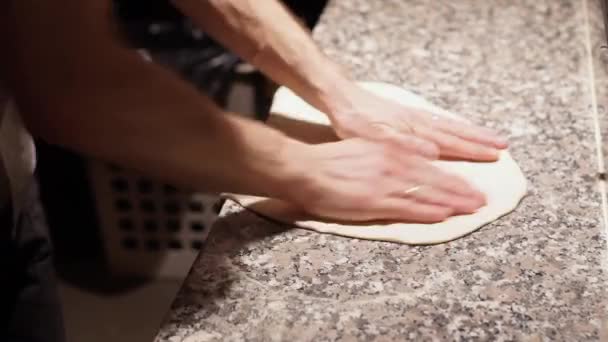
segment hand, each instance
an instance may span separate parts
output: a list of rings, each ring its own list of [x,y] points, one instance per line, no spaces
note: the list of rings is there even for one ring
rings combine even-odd
[[[285,198],[311,214],[327,218],[351,221],[388,220],[426,222],[436,222],[441,221],[454,214],[465,214],[472,213],[485,204],[485,198],[483,194],[475,190],[460,177],[441,171],[424,158],[411,153],[404,153],[395,146],[357,138],[316,145],[298,145],[297,149],[289,151],[289,155],[298,160],[300,172],[299,180],[291,183],[290,189]]]
[[[508,145],[507,141],[491,130],[475,125],[463,120],[455,120],[418,109],[406,107],[396,102],[381,97],[364,89],[355,86],[346,91],[347,105],[336,106],[330,113],[332,123],[338,135],[342,138],[360,137],[378,141],[392,141],[398,145],[402,145],[398,137],[407,134],[412,134],[435,144],[438,148],[441,157],[481,161],[495,161],[498,157],[498,149],[505,149]]]

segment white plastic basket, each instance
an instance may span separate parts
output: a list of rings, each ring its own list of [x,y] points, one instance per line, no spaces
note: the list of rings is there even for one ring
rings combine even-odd
[[[174,278],[182,278],[188,272],[217,216],[218,196],[180,191],[164,184],[152,181],[97,161],[91,161],[89,165],[89,172],[97,206],[98,217],[104,241],[104,247],[111,271],[116,275]],[[269,81],[263,84],[264,94],[257,94],[255,84],[236,78],[233,82],[225,104],[227,110],[243,114],[249,117],[255,117],[257,96],[270,96],[277,87]],[[250,65],[242,64],[237,71],[238,76],[249,75],[256,70]],[[148,61],[152,60],[147,52],[140,50],[141,55]]]
[[[94,161],[89,164],[89,172],[97,206],[98,217],[109,267],[113,274],[124,276],[139,276],[161,278],[181,278],[187,273],[202,246],[217,215],[218,197],[199,193],[184,192],[168,185],[153,181],[104,163]]]

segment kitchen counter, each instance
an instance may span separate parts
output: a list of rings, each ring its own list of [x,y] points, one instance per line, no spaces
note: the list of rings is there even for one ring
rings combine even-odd
[[[333,0],[328,7],[313,35],[327,54],[351,69],[357,79],[388,82],[402,85],[444,107],[510,134],[512,156],[518,161],[529,182],[529,194],[514,212],[462,239],[441,245],[418,247],[325,235],[268,222],[229,201],[178,295],[157,336],[157,341],[327,341],[376,340],[380,341],[427,340],[608,340],[606,309],[608,280],[606,272],[605,187],[597,177],[603,163],[600,146],[603,128],[598,119],[604,111],[597,86],[608,80],[599,61],[599,45],[605,44],[599,0],[436,1],[426,0]]]

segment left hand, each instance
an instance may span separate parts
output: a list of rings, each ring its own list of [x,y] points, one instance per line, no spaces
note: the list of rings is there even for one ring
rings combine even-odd
[[[508,145],[507,140],[492,130],[475,125],[464,120],[457,120],[448,118],[439,114],[435,114],[419,109],[404,106],[398,103],[384,98],[362,88],[355,87],[346,91],[345,104],[333,107],[329,114],[333,126],[337,134],[342,138],[360,137],[372,140],[399,144],[402,138],[409,135],[414,135],[435,144],[441,157],[446,158],[453,158],[477,161],[494,161],[498,159],[499,149],[505,149]]]

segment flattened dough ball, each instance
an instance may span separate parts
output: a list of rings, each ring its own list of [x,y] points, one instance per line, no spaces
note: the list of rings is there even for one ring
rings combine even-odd
[[[442,222],[429,224],[411,223],[337,223],[315,218],[280,200],[233,194],[225,195],[241,205],[261,215],[274,220],[323,233],[335,234],[347,237],[395,242],[409,244],[434,244],[454,240],[470,233],[514,210],[526,193],[526,179],[517,164],[507,151],[502,151],[499,160],[495,162],[441,161],[432,162],[437,166],[449,172],[460,175],[485,194],[487,198],[487,205],[479,209],[476,213],[451,217]],[[312,107],[288,89],[283,87],[275,93],[268,123],[295,138],[310,143],[328,142],[336,139],[327,116]],[[408,106],[422,109],[454,119],[462,119],[455,115],[430,103],[421,97],[394,85],[370,82],[361,84],[362,87]]]

